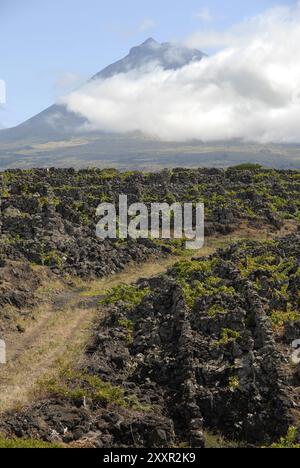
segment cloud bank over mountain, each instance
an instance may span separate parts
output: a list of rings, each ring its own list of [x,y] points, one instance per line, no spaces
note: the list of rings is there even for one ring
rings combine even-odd
[[[191,47],[219,47],[218,52],[199,61],[192,61],[187,65],[175,70],[165,70],[155,62],[111,77],[94,80],[62,99],[68,109],[87,119],[86,128],[121,133],[140,131],[147,135],[166,141],[186,141],[194,139],[210,142],[217,140],[229,140],[237,138],[247,141],[266,142],[300,142],[300,1],[296,6],[274,8],[257,17],[249,19],[227,31],[219,32],[210,31],[195,33],[185,41]],[[180,60],[174,47],[172,60]]]

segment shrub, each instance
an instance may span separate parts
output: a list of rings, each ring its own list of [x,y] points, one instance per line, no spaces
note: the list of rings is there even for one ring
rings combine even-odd
[[[205,260],[201,261],[193,260],[184,260],[179,262],[174,265],[171,271],[177,278],[186,280],[191,279],[192,275],[199,273],[211,273],[212,269],[216,262],[216,260]]]
[[[191,284],[183,280],[179,283],[182,287],[185,300],[188,308],[192,309],[194,306],[197,298],[202,297],[210,297],[214,296],[218,294],[224,294],[230,296],[235,294],[234,288],[222,284],[222,278],[212,277],[205,281],[193,281]]]
[[[131,320],[125,319],[123,320],[119,320],[119,325],[127,330],[127,334],[126,339],[127,344],[130,345],[133,343],[133,323]]]
[[[209,310],[208,309],[208,314],[210,317],[214,317],[219,314],[226,314],[227,312],[227,310],[223,307],[216,304],[212,306],[211,306]]]
[[[63,261],[59,253],[55,251],[51,251],[42,255],[42,264],[50,267],[55,265],[56,266],[61,269],[63,266]]]
[[[274,310],[270,315],[270,317],[271,321],[275,328],[282,328],[287,321],[295,321],[300,320],[300,314],[298,311],[294,311],[289,309],[286,311]]]
[[[290,427],[286,436],[281,438],[279,442],[272,445],[271,448],[278,449],[298,449],[300,448],[300,444],[298,443],[297,442],[297,434],[298,432],[296,427],[292,426],[293,427]]]
[[[230,390],[235,391],[240,388],[240,381],[238,377],[236,376],[230,376],[229,379],[228,383]]]
[[[150,293],[150,288],[140,288],[135,285],[130,285],[122,284],[113,288],[107,292],[106,298],[99,302],[106,305],[115,304],[122,301],[126,309],[131,309],[139,305],[143,301],[144,297]]]
[[[239,332],[226,328],[224,328],[222,329],[221,338],[218,343],[221,345],[224,345],[230,342],[236,341],[241,336]]]

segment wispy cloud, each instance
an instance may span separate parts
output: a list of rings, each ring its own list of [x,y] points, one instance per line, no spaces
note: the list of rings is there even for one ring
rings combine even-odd
[[[206,141],[240,139],[247,141],[270,142],[300,142],[300,1],[296,6],[272,9],[257,17],[248,20],[221,34],[212,32],[205,45],[217,45],[221,48],[219,52],[198,62],[193,62],[178,70],[164,70],[154,65],[152,71],[141,69],[118,75],[109,79],[91,83],[66,97],[64,101],[68,108],[86,118],[88,128],[119,132],[139,130],[148,135],[154,136],[163,140],[184,141],[195,139]],[[203,36],[200,32],[187,39],[187,43],[192,46],[203,46]]]
[[[210,9],[207,7],[202,7],[202,8],[193,14],[194,18],[204,22],[209,22],[213,20],[213,16]]]
[[[149,18],[147,18],[142,21],[139,26],[138,29],[140,32],[146,32],[153,29],[156,25],[156,23],[153,19]]]
[[[113,24],[107,26],[107,30],[117,36],[121,40],[127,40],[136,37],[137,33],[141,34],[142,33],[146,33],[154,29],[157,25],[156,20],[149,18],[144,18],[139,22],[135,22],[128,24],[124,22]]]
[[[72,91],[72,90],[80,85],[84,82],[84,77],[81,75],[77,73],[71,72],[62,72],[57,78],[54,85],[57,90],[64,93]]]
[[[244,19],[243,21],[227,29],[221,30],[208,29],[196,31],[186,39],[186,45],[193,47],[212,48],[239,47],[246,47],[255,40],[265,41],[267,43],[273,43],[276,39],[276,35],[279,34],[277,41],[285,40],[285,36],[290,26],[293,30],[297,29],[299,19],[300,1],[292,7],[288,6],[280,6],[274,7],[257,16]]]

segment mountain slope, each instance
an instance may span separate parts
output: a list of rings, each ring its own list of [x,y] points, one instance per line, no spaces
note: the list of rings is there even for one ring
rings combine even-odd
[[[82,129],[86,121],[83,117],[71,112],[64,105],[55,104],[15,128],[0,130],[0,170],[11,168],[53,167],[73,167],[77,168],[94,167],[113,167],[123,170],[156,170],[166,167],[228,167],[247,161],[281,169],[300,169],[299,145],[270,144],[266,145],[246,143],[238,141],[205,143],[198,141],[183,143],[165,142],[146,137],[141,133],[124,134],[97,132],[82,133]],[[125,73],[134,69],[142,69],[147,74],[147,68],[155,64],[165,69],[177,69],[191,62],[200,60],[206,55],[199,51],[168,43],[159,43],[151,38],[142,44],[131,49],[127,56],[94,75],[90,80],[106,79],[120,73]]]
[[[136,68],[146,67],[153,62],[165,69],[177,69],[182,67],[193,61],[199,61],[206,55],[196,49],[192,49],[175,44],[169,43],[159,43],[152,38],[148,38],[142,45],[131,48],[129,55],[123,59],[109,66],[93,77],[93,79],[108,78],[120,73],[125,73]]]
[[[129,54],[124,58],[109,66],[92,77],[92,80],[103,79],[107,79],[117,74],[129,72],[130,70],[142,68],[149,66],[154,63],[165,69],[177,69],[195,60],[199,61],[206,55],[195,49],[190,49],[179,45],[168,43],[161,44],[150,38],[140,45],[131,49]],[[15,142],[19,140],[45,142],[67,138],[78,135],[80,132],[85,120],[79,116],[67,110],[64,105],[55,104],[18,126],[17,127],[0,131],[0,142]]]

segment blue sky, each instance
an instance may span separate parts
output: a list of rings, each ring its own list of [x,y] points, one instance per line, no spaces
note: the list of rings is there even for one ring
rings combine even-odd
[[[293,0],[252,0],[248,1],[234,0],[214,0],[210,1],[192,0],[179,1],[171,0],[153,0],[149,2],[138,0],[112,0],[108,1],[92,0],[12,0],[0,0],[0,51],[1,61],[0,78],[5,80],[7,88],[7,102],[4,108],[0,110],[0,123],[6,126],[16,125],[52,104],[57,97],[74,88],[107,65],[127,54],[129,48],[151,36],[160,41],[184,40],[193,33],[202,30],[223,30],[241,21],[247,17],[256,15],[273,6],[295,4]]]

